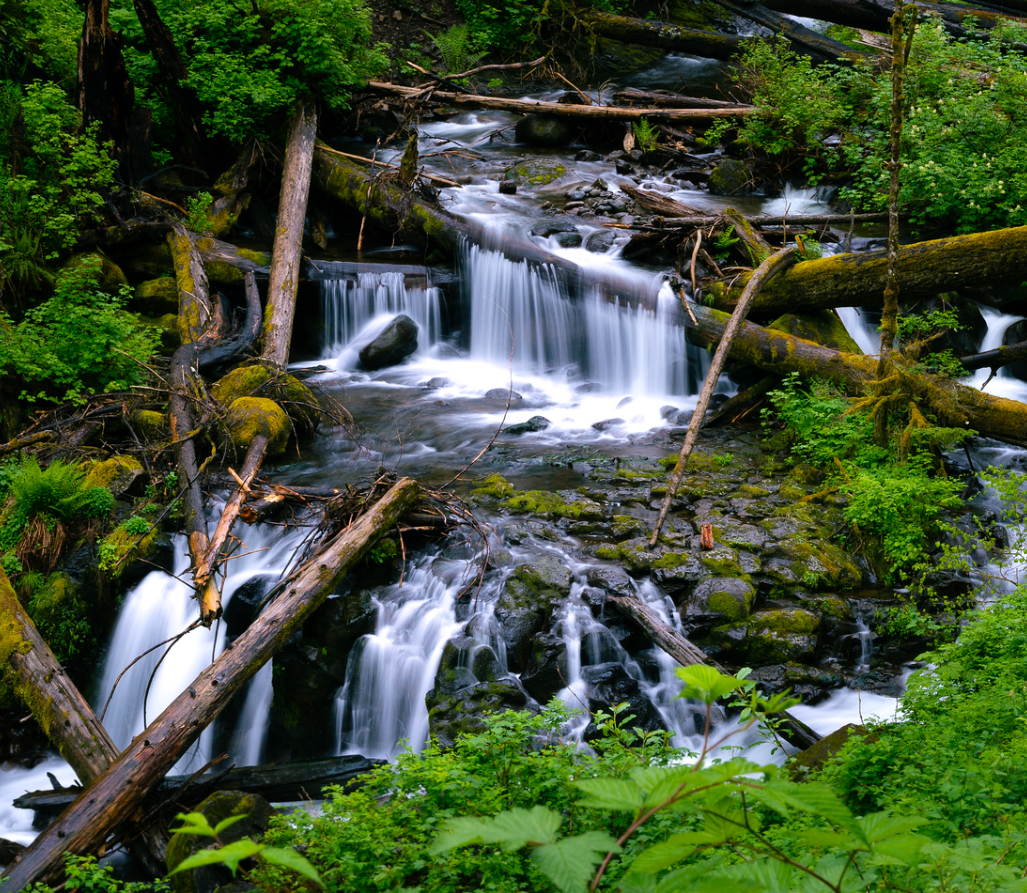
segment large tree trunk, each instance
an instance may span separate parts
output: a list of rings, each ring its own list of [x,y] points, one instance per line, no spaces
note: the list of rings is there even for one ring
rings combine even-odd
[[[455,93],[438,91],[432,91],[430,97],[443,102],[447,105],[468,108],[483,108],[594,120],[636,121],[644,117],[659,120],[700,120],[753,114],[757,109],[747,106],[728,108],[629,108],[609,106],[593,106]],[[397,96],[420,100],[426,99],[424,89],[373,81],[368,84],[369,89]]]
[[[686,638],[662,620],[657,612],[633,596],[608,596],[607,600],[637,624],[649,639],[682,666],[701,665],[711,666],[728,675],[732,675]],[[817,743],[822,738],[808,726],[786,712],[782,717],[779,732],[784,739],[797,748],[804,749]]]
[[[5,675],[15,692],[30,709],[35,720],[84,785],[88,785],[117,759],[118,751],[106,730],[42,638],[14,592],[5,572],[0,567],[0,617],[2,621],[2,638],[0,642],[0,671]],[[149,870],[161,875],[166,869],[164,863],[166,840],[157,829],[144,829],[140,840],[141,846],[134,846],[133,851]]]
[[[128,77],[118,38],[111,29],[109,18],[109,0],[85,0],[85,15],[78,56],[77,103],[85,126],[98,125],[97,135],[101,143],[112,139],[117,152],[125,145],[131,119],[134,96],[133,87]]]
[[[61,875],[63,853],[83,854],[97,851],[113,830],[130,817],[142,799],[154,788],[201,732],[328,596],[338,581],[397,520],[418,496],[418,485],[410,479],[401,479],[368,512],[336,536],[321,551],[301,567],[291,582],[267,607],[246,631],[234,641],[120,756],[3,874],[9,881],[4,893],[16,893],[35,881],[53,882]]]
[[[263,330],[263,360],[273,367],[285,370],[288,360],[300,271],[302,243],[316,138],[317,115],[313,105],[307,104],[298,108],[292,120],[283,170],[281,191]]]
[[[901,248],[898,257],[899,280],[904,300],[911,301],[968,286],[1018,284],[1027,278],[1027,230],[1026,226],[915,243]],[[764,288],[754,304],[752,315],[766,318],[788,312],[800,312],[851,306],[881,306],[886,281],[887,253],[882,250],[855,254],[842,254],[798,264]],[[707,285],[705,293],[716,309],[730,310],[740,297],[748,278],[746,273],[736,279]]]
[[[878,379],[878,358],[833,350],[781,332],[745,322],[739,329],[730,349],[730,357],[779,375],[796,371],[806,378],[819,377],[844,385],[851,393],[870,394]],[[913,372],[890,360],[886,366],[887,373],[897,375],[906,393],[934,415],[940,426],[974,430],[981,435],[1019,446],[1027,446],[1027,404],[985,393],[950,380],[927,374]],[[720,311],[698,305],[691,305],[697,322],[689,328],[689,336],[701,344],[716,344],[727,327],[728,316]]]

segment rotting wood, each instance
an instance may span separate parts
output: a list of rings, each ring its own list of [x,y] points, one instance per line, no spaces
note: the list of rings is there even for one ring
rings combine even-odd
[[[607,596],[607,602],[612,604],[634,621],[654,644],[683,666],[702,665],[710,666],[727,675],[731,674],[680,633],[664,622],[657,612],[634,596]],[[816,744],[822,738],[807,725],[788,713],[784,713],[777,728],[780,735],[791,745],[801,750]]]
[[[776,330],[745,322],[739,328],[730,349],[730,357],[777,375],[798,372],[805,378],[818,377],[843,385],[849,393],[868,394],[878,379],[878,357],[833,350]],[[939,426],[974,430],[981,435],[1019,446],[1027,446],[1027,404],[992,395],[947,379],[906,369],[899,358],[887,364],[888,375],[897,375],[905,391],[935,417]],[[722,336],[730,319],[726,313],[699,305],[691,305],[697,322],[688,329],[689,338],[701,344],[716,344]],[[807,261],[797,267],[815,264],[819,261]]]
[[[576,16],[581,25],[598,35],[632,45],[652,47],[669,51],[729,61],[741,52],[744,39],[737,36],[703,30],[686,28],[667,22],[621,16],[589,9],[579,11]]]
[[[61,876],[63,854],[97,852],[110,833],[133,815],[140,803],[224,707],[324,601],[340,579],[402,515],[420,493],[415,481],[405,478],[395,483],[372,508],[333,538],[298,570],[288,585],[232,644],[181,693],[80,796],[4,873],[10,893],[16,893],[37,880],[54,883]]]
[[[635,88],[626,88],[613,93],[612,100],[622,102],[647,102],[653,105],[667,105],[677,108],[747,108],[745,104],[702,97],[691,97],[659,90],[651,91],[646,91]]]
[[[312,104],[303,104],[295,111],[291,125],[282,176],[282,183],[263,329],[263,359],[269,366],[283,370],[287,366],[295,311],[296,297],[301,268],[302,241],[312,172],[318,115]]]
[[[730,207],[723,211],[723,221],[726,226],[730,226],[746,248],[753,267],[757,267],[774,251],[764,238],[747,218],[737,209]]]
[[[0,668],[15,692],[28,707],[37,723],[83,784],[88,784],[110,766],[118,757],[118,750],[108,733],[41,636],[14,592],[5,572],[0,567]],[[156,828],[144,828],[134,852],[149,870],[160,876],[165,871],[164,858],[167,840]]]
[[[591,106],[478,95],[468,95],[438,91],[430,93],[431,100],[458,107],[481,108],[597,120],[617,120],[634,121],[644,117],[656,120],[701,120],[751,114],[757,110],[752,107],[694,109],[650,108],[627,108],[608,106]],[[421,89],[370,80],[368,90],[424,101],[428,99]]]
[[[700,210],[691,207],[652,190],[644,190],[627,183],[620,183],[619,188],[646,210],[662,215],[680,216],[697,215],[703,214]]]
[[[900,248],[898,258],[900,284],[905,301],[913,301],[984,282],[990,285],[1017,285],[1027,278],[1027,226],[956,236],[906,245]],[[801,263],[777,277],[762,290],[751,311],[752,316],[776,316],[786,312],[803,312],[840,307],[880,307],[885,286],[887,263],[886,250],[854,254],[841,254]],[[731,310],[747,283],[748,273],[733,280],[705,284],[704,292],[716,310]]]
[[[737,331],[744,321],[749,309],[760,290],[768,280],[795,262],[795,251],[789,245],[763,260],[753,274],[728,323],[718,343],[689,425],[649,542],[651,548],[656,544],[672,502],[682,478],[707,410]]]

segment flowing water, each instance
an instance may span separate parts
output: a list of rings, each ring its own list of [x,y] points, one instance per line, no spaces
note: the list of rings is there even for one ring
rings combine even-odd
[[[506,239],[527,239],[541,199],[499,195],[495,182],[479,183],[443,193],[453,207],[484,226],[483,244],[467,246],[460,264],[458,290],[437,287],[425,267],[317,261],[314,275],[321,280],[322,372],[318,383],[355,412],[359,437],[323,433],[300,460],[277,469],[278,481],[297,484],[349,482],[382,465],[437,483],[447,480],[481,450],[504,420],[507,426],[542,415],[550,424],[530,436],[532,450],[585,446],[613,450],[633,445],[693,406],[707,365],[706,352],[688,345],[677,300],[659,274],[621,260],[619,243],[602,255],[536,238],[537,244],[582,270],[581,281],[570,286],[556,268],[512,261],[496,248]],[[502,670],[509,667],[495,604],[504,582],[504,573],[488,574],[472,606],[457,602],[481,556],[449,556],[433,551],[410,556],[403,582],[374,591],[375,630],[354,645],[334,706],[336,752],[391,758],[405,745],[423,747],[429,727],[424,695],[432,688],[445,643],[461,633],[492,649]],[[560,697],[572,707],[587,700],[587,668],[618,663],[659,712],[678,746],[696,750],[702,742],[702,717],[677,694],[676,664],[660,649],[630,655],[589,605],[588,568],[573,542],[530,534],[507,542],[503,518],[494,521],[495,550],[547,552],[572,574],[571,594],[556,607],[552,632],[566,650],[568,671]],[[226,628],[192,630],[170,649],[161,645],[129,670],[116,688],[104,721],[120,748],[145,727],[224,646]],[[95,703],[100,710],[120,673],[138,654],[182,632],[196,617],[196,604],[181,577],[187,570],[185,541],[178,537],[174,573],[152,572],[127,594],[110,643]],[[500,169],[518,151],[492,135],[514,119],[499,113],[473,113],[422,127],[422,158],[444,145],[467,149],[466,159],[452,159],[460,172]],[[287,570],[303,540],[303,530],[239,524],[243,556],[230,562],[223,595],[227,607],[244,585],[267,588]],[[246,765],[261,761],[272,694],[272,665],[252,679],[232,728],[223,730],[233,761]],[[643,184],[700,209],[742,205],[742,210],[794,215],[825,210],[823,194],[790,188],[777,199],[721,199],[699,190],[654,181]],[[31,839],[31,814],[8,808],[20,790],[47,788],[47,771],[69,784],[71,771],[55,757],[30,770],[0,770],[0,837]],[[895,699],[844,689],[817,706],[796,708],[796,714],[824,734],[867,715],[894,716]],[[368,374],[357,363],[358,351],[399,312],[419,325],[418,350],[400,366]],[[696,83],[717,66],[669,56],[658,70],[634,79],[636,86],[675,88],[685,74]],[[680,623],[671,602],[655,585],[636,584],[636,595],[671,624]],[[846,309],[841,317],[865,352],[877,350],[876,334],[857,310]],[[584,162],[574,167],[567,178],[584,184],[602,175],[615,191],[620,181],[608,163]],[[214,733],[207,731],[176,768],[191,772],[211,759]],[[859,669],[869,669],[874,641],[866,617],[857,622]],[[1027,384],[1000,373],[987,390],[1020,399],[1027,399]],[[984,348],[996,345],[1013,318],[984,309],[988,327]],[[561,483],[551,469],[533,485],[556,489],[577,485],[572,469]],[[502,470],[502,437],[488,471]],[[601,228],[582,219],[582,231]],[[1023,454],[1007,449],[1006,462]]]

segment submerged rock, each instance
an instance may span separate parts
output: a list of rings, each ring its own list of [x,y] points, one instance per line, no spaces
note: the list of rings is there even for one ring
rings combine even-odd
[[[366,370],[374,371],[398,364],[417,350],[418,344],[418,327],[416,321],[404,314],[399,314],[375,338],[360,351],[359,360]]]
[[[534,433],[543,431],[551,426],[551,422],[543,416],[534,416],[525,422],[512,425],[504,429],[504,433],[512,435],[519,435],[527,433]]]
[[[576,129],[564,118],[533,114],[528,114],[519,120],[515,127],[515,134],[518,141],[534,146],[553,148],[565,148],[574,138]]]

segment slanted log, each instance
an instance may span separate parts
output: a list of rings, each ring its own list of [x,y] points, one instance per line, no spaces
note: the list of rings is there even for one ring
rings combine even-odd
[[[727,675],[731,674],[680,633],[664,622],[657,612],[634,596],[608,596],[607,600],[638,625],[648,638],[682,666],[703,665],[710,666]],[[822,738],[808,726],[790,714],[784,713],[778,730],[783,738],[796,748],[804,749],[817,743]]]
[[[634,18],[591,10],[580,10],[576,16],[582,25],[596,34],[628,44],[652,47],[670,52],[678,52],[727,61],[738,55],[742,49],[743,38],[737,36],[681,27],[667,22]]]
[[[626,183],[622,183],[619,188],[646,210],[662,215],[667,215],[672,217],[693,216],[703,214],[700,210],[691,207],[653,190],[644,190]]]
[[[291,125],[282,176],[282,182],[263,330],[263,361],[272,367],[284,370],[287,364],[292,333],[298,283],[301,271],[301,249],[316,139],[317,113],[312,104],[303,104],[295,111]]]
[[[155,721],[136,737],[110,768],[103,772],[55,822],[51,824],[3,875],[9,883],[4,892],[16,893],[37,880],[53,883],[61,876],[63,853],[85,854],[98,851],[110,833],[130,817],[141,802],[225,706],[325,600],[340,579],[399,518],[418,496],[418,485],[406,477],[397,482],[372,508],[337,535],[299,569],[287,586],[252,623]]]
[[[108,733],[41,636],[14,592],[5,571],[0,567],[0,668],[17,695],[30,709],[35,720],[83,784],[89,784],[117,759],[118,751]],[[157,829],[144,828],[140,838],[141,846],[133,846],[133,852],[158,876],[165,872],[164,857],[167,841]]]
[[[1019,284],[1027,277],[1027,226],[920,242],[900,247],[898,259],[899,281],[904,300],[912,301],[984,282],[993,285]],[[802,312],[839,307],[881,306],[886,281],[887,261],[886,250],[854,254],[840,254],[798,264],[766,286],[757,298],[751,312],[752,316],[775,317],[786,312]],[[731,310],[743,291],[749,275],[744,274],[736,279],[706,284],[705,295],[717,310]]]
[[[782,216],[746,215],[745,219],[753,225],[759,227],[778,227],[786,225],[790,228],[800,229],[804,227],[818,225],[847,226],[853,223],[886,222],[888,218],[887,213],[844,215],[833,214]],[[702,227],[717,223],[719,217],[707,214],[702,216],[672,217],[658,217],[653,220],[653,226],[666,228],[677,227]]]
[[[1011,363],[1027,360],[1027,341],[1014,344],[1002,345],[997,348],[972,355],[959,358],[959,363],[968,370],[987,368],[993,372]]]
[[[659,120],[702,120],[751,114],[756,111],[754,107],[673,109],[669,108],[628,108],[608,106],[593,106],[455,93],[434,90],[430,95],[431,100],[444,101],[447,105],[468,108],[482,108],[596,120],[637,121],[643,117]],[[422,89],[375,81],[369,81],[368,90],[424,101],[428,98]]]
[[[878,378],[878,357],[844,353],[778,331],[747,322],[740,326],[730,349],[730,357],[778,375],[796,371],[806,378],[819,377],[843,385],[850,393],[869,394]],[[1027,404],[989,394],[944,378],[911,371],[894,355],[887,365],[888,375],[897,374],[906,393],[934,415],[940,426],[974,430],[981,435],[1019,446],[1027,446]],[[689,338],[703,345],[718,343],[726,328],[729,317],[720,311],[698,305],[691,305],[696,321],[688,330]],[[796,269],[816,263],[812,261],[797,265]]]

